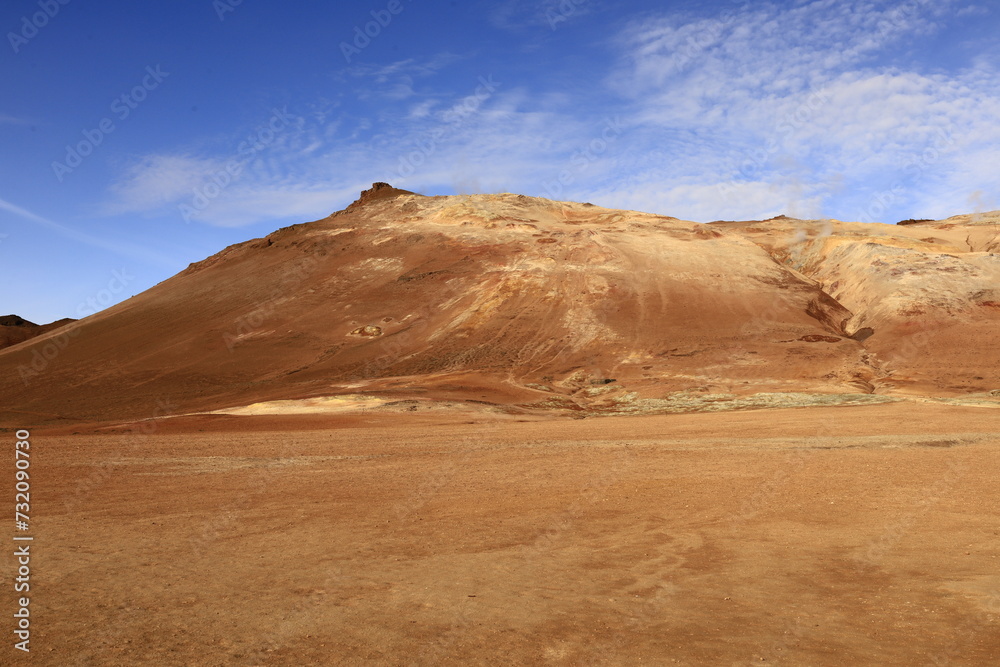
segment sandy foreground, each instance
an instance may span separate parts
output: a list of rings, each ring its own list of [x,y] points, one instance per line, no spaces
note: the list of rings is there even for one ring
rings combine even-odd
[[[1000,659],[1000,526],[997,509],[1000,466],[1000,409],[902,402],[881,405],[552,421],[456,412],[410,415],[204,417],[160,421],[137,433],[32,432],[33,525],[31,665],[113,665],[533,664],[546,665],[995,665]],[[24,662],[8,642],[0,654],[1,663]],[[15,566],[5,557],[2,576],[12,581]],[[12,478],[13,460],[6,456],[0,474]]]

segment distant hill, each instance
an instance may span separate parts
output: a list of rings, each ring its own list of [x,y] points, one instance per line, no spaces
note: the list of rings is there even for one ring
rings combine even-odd
[[[38,325],[16,315],[0,316],[0,350],[23,342],[76,321],[68,317],[46,325]]]
[[[653,410],[679,397],[794,393],[948,396],[986,395],[1000,386],[1000,213],[984,213],[903,226],[789,218],[701,224],[665,216],[512,194],[426,197],[377,184],[346,210],[227,248],[129,300],[66,326],[66,334],[23,343],[0,352],[0,423],[143,419],[167,401],[174,413],[202,412],[272,401],[354,395],[393,400],[465,401],[517,410],[568,410],[589,413]],[[4,327],[25,339],[46,328],[12,321]]]

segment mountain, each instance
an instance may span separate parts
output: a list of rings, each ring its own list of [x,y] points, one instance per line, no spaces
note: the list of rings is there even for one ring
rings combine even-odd
[[[984,397],[1000,385],[1000,213],[892,225],[781,218],[764,221],[697,223],[660,215],[508,194],[426,197],[377,183],[344,211],[227,248],[128,301],[0,353],[0,422],[13,425],[120,420],[241,408],[247,411],[339,405],[427,406],[434,401],[459,401],[508,411],[618,413],[798,404],[808,396],[831,402],[909,396]]]
[[[20,343],[76,321],[72,319],[66,318],[44,325],[38,325],[15,315],[0,316],[0,350]]]
[[[756,243],[783,266],[816,281],[823,291],[852,313],[845,326],[852,331],[871,330],[875,332],[864,344],[881,371],[873,381],[878,391],[943,396],[1000,389],[1000,329],[1000,211],[986,214],[958,216],[941,221],[920,221],[901,226],[830,221],[802,221],[779,219],[761,223],[718,223],[730,233],[736,233]]]

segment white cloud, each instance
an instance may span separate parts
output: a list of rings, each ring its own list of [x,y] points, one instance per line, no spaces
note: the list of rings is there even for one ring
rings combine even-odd
[[[0,113],[0,125],[27,125],[31,124],[31,121],[24,119]]]
[[[524,111],[522,106],[538,102],[523,90],[505,90],[501,82],[476,76],[456,95],[438,93],[422,102],[424,110],[413,114],[410,103],[399,102],[397,115],[383,111],[377,120],[346,116],[327,106],[302,113],[249,160],[230,179],[225,168],[240,156],[233,145],[229,151],[147,155],[136,161],[110,187],[109,213],[157,213],[187,217],[191,221],[221,226],[239,226],[272,219],[317,219],[347,204],[374,181],[388,181],[396,185],[422,191],[450,186],[469,188],[468,170],[478,171],[479,187],[505,190],[539,183],[546,174],[547,147],[538,137],[553,136],[568,140],[575,123],[544,111]],[[465,170],[456,170],[458,164],[474,165]],[[377,85],[390,86],[392,81],[388,79]]]
[[[359,192],[358,183],[338,187],[335,180],[325,184],[319,179],[330,160],[329,148],[323,141],[315,140],[300,150],[294,148],[295,142],[288,142],[248,161],[222,157],[196,157],[184,155],[153,155],[145,157],[127,170],[111,188],[112,199],[105,208],[108,214],[141,213],[158,213],[176,216],[180,220],[226,227],[243,226],[266,220],[287,219],[318,219],[337,209],[346,198]]]
[[[691,184],[673,185],[669,181],[661,182],[649,181],[640,183],[628,183],[623,189],[615,191],[596,191],[589,196],[604,206],[663,213],[683,219],[696,221],[762,219],[783,215],[805,219],[821,218],[821,197],[807,187],[796,183],[741,182],[733,184],[721,192],[715,184]]]
[[[119,180],[112,185],[111,189],[116,199],[107,208],[106,212],[112,215],[153,210],[190,196],[196,187],[203,185],[212,175],[226,169],[223,160],[185,155],[153,155],[145,156],[129,167]]]
[[[369,63],[361,63],[348,68],[346,72],[353,77],[365,77],[373,79],[376,84],[384,84],[391,81],[393,77],[401,76],[416,77],[432,76],[449,65],[462,59],[459,55],[443,52],[422,60],[411,58],[393,62],[386,65],[380,65]]]
[[[412,119],[420,119],[428,117],[431,111],[436,104],[435,100],[425,100],[411,107],[408,117]]]
[[[475,97],[480,80],[442,82],[431,76],[453,61],[453,56],[353,67],[343,81],[362,80],[378,106],[347,111],[336,102],[316,103],[255,156],[232,182],[192,217],[202,223],[231,226],[273,218],[316,219],[349,202],[372,181],[383,180],[415,191],[510,191],[653,211],[695,220],[766,218],[779,214],[893,221],[906,217],[942,217],[966,211],[973,192],[988,202],[996,193],[995,166],[1000,158],[1000,128],[994,114],[1000,103],[1000,75],[986,58],[952,71],[895,57],[901,47],[939,31],[957,4],[951,0],[892,2],[877,0],[847,4],[830,0],[801,0],[790,7],[744,2],[734,13],[710,17],[650,16],[623,29],[614,42],[622,58],[608,70],[603,90],[546,95],[502,81],[481,100]],[[130,168],[111,191],[119,211],[144,211],[185,202],[223,167],[232,154],[206,152],[147,156]],[[618,129],[608,137],[606,123],[613,120]],[[503,5],[522,11],[528,4]]]
[[[358,98],[364,100],[374,98],[392,101],[406,100],[419,94],[416,88],[418,80],[433,76],[448,66],[461,60],[460,56],[449,53],[441,53],[422,60],[411,58],[393,62],[386,65],[378,65],[370,63],[360,63],[343,70],[348,78],[363,80],[364,86],[354,91]],[[347,81],[342,74],[340,80]]]
[[[356,198],[361,188],[357,184],[339,189],[311,190],[239,188],[234,189],[211,203],[203,210],[192,214],[192,220],[222,227],[240,227],[251,223],[268,220],[292,219],[304,221],[321,218],[342,207],[343,202]]]
[[[979,16],[988,16],[991,12],[989,8],[981,5],[970,5],[959,9],[956,13],[956,17]]]
[[[897,191],[890,206],[873,207],[880,214],[920,206],[936,195],[959,213],[965,198],[956,199],[953,192],[993,187],[989,170],[969,169],[968,163],[995,163],[1000,156],[1000,145],[994,111],[1000,101],[997,72],[982,61],[950,74],[922,69],[878,66],[878,58],[901,45],[939,29],[955,2],[875,2],[847,4],[822,0],[801,2],[789,9],[773,5],[751,6],[731,14],[683,22],[674,15],[629,26],[617,40],[624,57],[610,85],[632,100],[644,144],[671,141],[682,159],[672,167],[638,157],[632,168],[663,182],[693,181],[697,186],[766,183],[800,182],[808,193],[808,209],[821,201],[827,214],[853,218],[873,209],[869,202],[887,190]],[[724,218],[732,211],[721,197],[716,207],[695,204],[705,218]],[[776,209],[751,196],[744,217],[761,217]]]
[[[598,0],[504,0],[489,3],[488,17],[494,27],[504,30],[521,31],[525,29],[543,27],[550,30],[555,30],[569,21],[583,17],[595,10]]]

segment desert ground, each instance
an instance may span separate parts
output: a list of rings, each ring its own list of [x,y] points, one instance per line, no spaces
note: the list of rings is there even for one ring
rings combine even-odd
[[[578,419],[547,418],[468,409],[300,415],[205,415],[123,424],[34,429],[32,435],[35,505],[31,664],[52,665],[759,665],[993,665],[1000,654],[1000,549],[996,485],[1000,468],[1000,410],[936,401],[904,400],[885,404]],[[5,456],[1,475],[11,477],[14,463]],[[11,561],[4,559],[4,579],[13,577]]]

